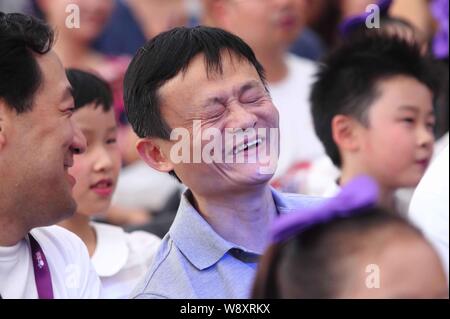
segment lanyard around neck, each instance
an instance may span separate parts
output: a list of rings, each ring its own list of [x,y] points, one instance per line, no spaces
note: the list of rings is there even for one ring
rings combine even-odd
[[[34,237],[30,234],[28,235],[30,244],[32,259],[36,285],[37,290],[39,299],[53,299],[53,292],[51,276],[49,266],[43,251],[41,247]]]
[[[34,237],[30,234],[28,234],[31,251],[32,262],[35,276],[35,280],[39,299],[53,299],[53,291],[51,277],[49,267],[43,251],[41,247]],[[0,295],[0,299],[2,299],[1,293]]]

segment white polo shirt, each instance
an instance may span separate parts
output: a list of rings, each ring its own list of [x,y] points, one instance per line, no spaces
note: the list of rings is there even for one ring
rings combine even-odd
[[[99,298],[101,287],[100,281],[90,261],[87,249],[83,242],[74,234],[58,226],[48,226],[34,229],[30,232],[42,248],[49,267],[52,281],[53,294],[55,299],[70,299]],[[37,299],[38,297],[29,242],[25,238],[14,246],[8,247],[0,247],[0,293],[3,299]]]
[[[91,259],[95,269],[102,283],[102,298],[113,299],[118,299],[127,298],[140,280],[144,277],[150,266],[161,241],[159,237],[144,231],[136,231],[131,233],[127,233],[120,227],[101,223],[91,222],[91,225],[95,230],[97,238],[97,246]]]

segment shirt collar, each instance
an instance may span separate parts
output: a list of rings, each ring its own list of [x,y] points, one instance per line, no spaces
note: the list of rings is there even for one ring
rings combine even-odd
[[[179,208],[175,219],[169,231],[170,237],[183,254],[197,269],[202,270],[212,266],[216,263],[228,252],[238,259],[247,262],[256,262],[260,255],[230,242],[226,240],[216,233],[208,223],[193,206],[189,200],[192,194],[188,188],[182,195]],[[288,198],[286,198],[271,187],[273,197],[279,214],[287,213],[293,210]]]
[[[128,259],[129,251],[126,240],[126,234],[121,227],[92,222],[91,225],[95,230],[97,238],[97,245],[93,255],[91,258],[92,263],[97,273],[101,277],[108,277],[117,274],[125,265]]]

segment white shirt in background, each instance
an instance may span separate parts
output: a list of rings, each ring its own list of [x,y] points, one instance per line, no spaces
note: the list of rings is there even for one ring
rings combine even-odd
[[[274,105],[279,110],[280,126],[280,154],[275,179],[287,172],[292,165],[301,162],[310,162],[324,154],[324,148],[315,133],[310,108],[310,104],[309,99],[311,90],[311,86],[314,81],[314,76],[317,71],[317,67],[315,63],[288,53],[287,58],[288,74],[286,78],[280,82],[269,84],[269,89]]]
[[[442,261],[447,280],[449,279],[449,146],[447,146],[432,163],[428,169],[414,192],[409,211],[410,220],[419,228],[430,241],[438,253]]]
[[[121,227],[105,224],[92,222],[91,224],[95,230],[97,238],[97,246],[91,259],[95,269],[102,283],[102,298],[111,299],[120,299],[127,298],[140,280],[144,277],[150,266],[161,241],[159,237],[143,231],[137,231],[130,233],[126,233]]]
[[[87,249],[83,242],[74,234],[58,226],[48,226],[34,229],[30,232],[42,248],[49,267],[52,283],[54,299],[94,299],[99,298],[101,291],[100,281],[90,261]],[[0,293],[3,299],[37,299],[38,297],[29,242],[25,238],[13,247],[0,247]]]

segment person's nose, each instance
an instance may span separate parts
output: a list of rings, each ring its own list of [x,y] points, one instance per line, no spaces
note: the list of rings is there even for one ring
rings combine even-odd
[[[258,121],[258,117],[253,113],[244,107],[239,103],[234,103],[229,106],[230,114],[230,118],[227,124],[227,127],[245,130],[249,128],[255,128]]]
[[[417,142],[419,146],[419,147],[426,148],[431,148],[434,144],[435,138],[433,133],[432,130],[425,126],[421,126],[418,130],[417,135]]]
[[[72,121],[73,135],[73,139],[70,148],[73,154],[81,154],[85,152],[86,150],[87,145],[85,136],[83,134],[76,124],[75,125]]]
[[[113,164],[113,160],[111,155],[105,147],[101,147],[98,151],[95,164],[94,166],[94,170],[98,172],[103,172],[108,171],[112,168]]]

